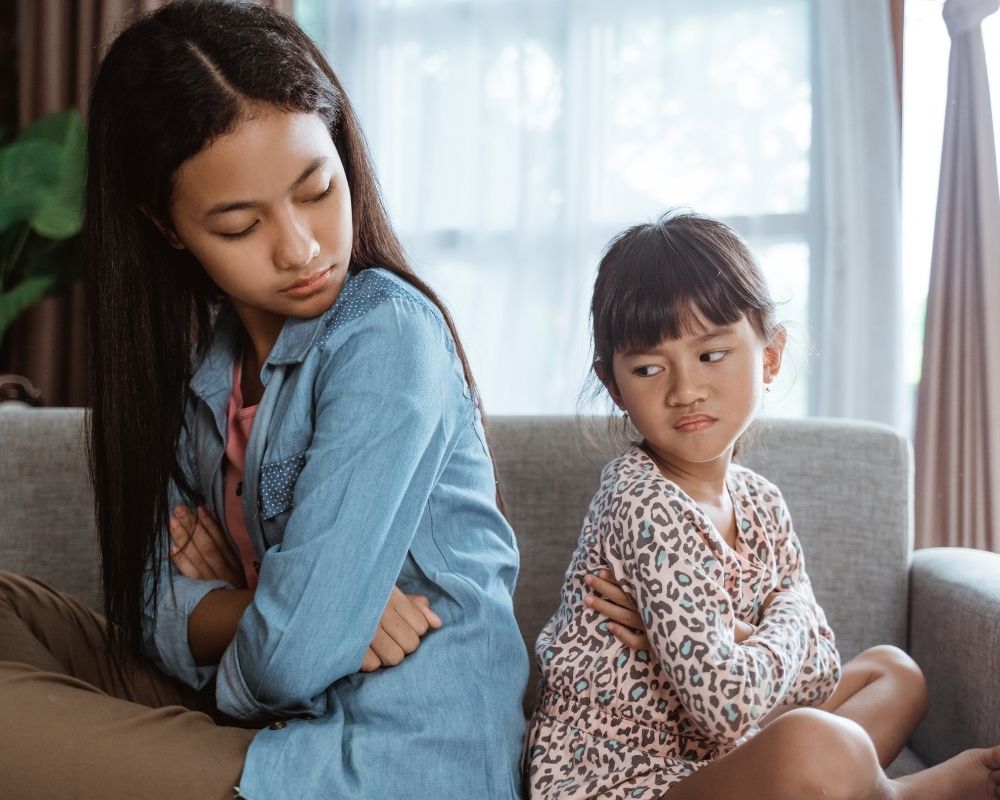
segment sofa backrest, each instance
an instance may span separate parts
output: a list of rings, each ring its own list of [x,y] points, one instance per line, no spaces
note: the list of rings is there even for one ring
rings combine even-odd
[[[97,547],[92,494],[86,463],[83,433],[84,412],[80,409],[38,409],[6,403],[0,405],[0,570],[28,574],[72,594],[94,608],[101,606]]]
[[[907,442],[889,427],[868,423],[814,419],[801,421],[775,420],[764,429],[758,442],[740,460],[781,487],[805,552],[807,567],[817,596],[826,611],[845,659],[877,643],[906,646],[907,576],[911,545],[911,468]],[[21,409],[0,404],[0,569],[34,575],[98,608],[99,583],[92,501],[83,443],[83,412],[78,409]],[[561,583],[602,468],[615,454],[598,420],[569,417],[495,417],[489,425],[501,484],[521,552],[521,570],[515,597],[515,609],[529,653],[542,626],[557,608]],[[525,708],[532,706],[537,678],[534,666]]]
[[[868,647],[883,643],[905,647],[908,594],[908,567],[912,547],[910,450],[907,441],[887,425],[842,420],[809,419],[805,420],[773,420],[762,425],[756,442],[738,460],[779,485],[792,514],[793,525],[802,542],[807,568],[817,597],[826,612],[844,661]],[[563,577],[603,466],[615,456],[605,420],[568,417],[493,417],[490,428],[501,484],[521,553],[521,568],[515,599],[515,611],[532,658],[532,674],[524,706],[532,707],[537,681],[533,644],[543,625],[556,610]]]

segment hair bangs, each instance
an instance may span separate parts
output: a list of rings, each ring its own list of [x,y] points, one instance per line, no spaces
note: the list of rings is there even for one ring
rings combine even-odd
[[[753,303],[743,285],[733,277],[731,264],[721,263],[721,255],[669,236],[658,225],[643,225],[629,230],[612,242],[601,264],[615,266],[603,270],[595,287],[595,301],[592,307],[596,357],[609,360],[614,352],[633,352],[652,348],[664,340],[704,334],[710,326],[728,326],[739,321]]]

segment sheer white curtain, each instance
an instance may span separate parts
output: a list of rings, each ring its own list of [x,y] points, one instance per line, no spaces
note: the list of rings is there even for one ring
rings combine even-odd
[[[819,295],[813,326],[818,335],[813,410],[820,415],[862,418],[902,426],[908,417],[903,354],[903,305],[900,226],[900,130],[888,3],[869,0],[842,0],[816,3],[816,74],[814,102],[817,135],[815,165],[817,248],[813,258],[814,292]]]
[[[784,388],[775,393],[774,413],[803,414],[807,409],[808,371],[820,298],[810,296],[810,261],[820,220],[813,174],[813,3],[808,0],[631,0],[627,3],[581,0],[296,0],[296,17],[325,49],[360,113],[393,218],[417,269],[449,303],[490,413],[553,413],[574,411],[588,361],[587,305],[597,261],[610,236],[629,225],[654,218],[671,206],[685,206],[724,219],[744,234],[762,261],[796,345]]]

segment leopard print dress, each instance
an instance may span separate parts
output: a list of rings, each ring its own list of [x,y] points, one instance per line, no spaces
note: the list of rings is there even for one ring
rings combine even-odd
[[[600,488],[593,498],[562,591],[560,608],[537,638],[536,653],[542,676],[538,704],[530,724],[524,752],[526,781],[531,798],[578,800],[585,798],[662,798],[672,785],[754,736],[763,717],[780,705],[815,706],[830,697],[840,678],[840,662],[832,632],[814,596],[784,500],[775,486],[746,468],[732,465],[726,479],[734,505],[738,534],[734,549],[725,543],[701,508],[678,486],[664,477],[641,447],[634,446],[603,469]],[[608,567],[642,613],[653,652],[630,650],[607,630],[607,620],[584,605],[585,575]],[[733,638],[736,618],[755,626],[755,633],[739,645]],[[776,587],[782,590],[763,611],[762,602]]]

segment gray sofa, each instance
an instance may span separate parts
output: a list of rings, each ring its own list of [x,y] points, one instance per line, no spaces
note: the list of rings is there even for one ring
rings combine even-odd
[[[964,748],[1000,743],[1000,716],[995,705],[1000,697],[1000,555],[960,549],[912,550],[911,455],[906,441],[889,428],[865,423],[824,420],[770,422],[740,460],[781,486],[806,553],[808,569],[819,601],[824,606],[845,660],[866,648],[886,642],[907,649],[924,670],[930,686],[930,712],[890,772],[899,775],[945,759]],[[83,413],[77,409],[31,409],[11,403],[0,405],[0,569],[34,575],[97,606],[99,583],[92,508],[82,441]],[[615,455],[602,420],[561,417],[505,417],[490,421],[501,484],[521,551],[521,571],[515,599],[516,611],[529,651],[540,628],[556,608],[562,577],[602,466]],[[537,675],[533,673],[524,707],[531,709]]]

